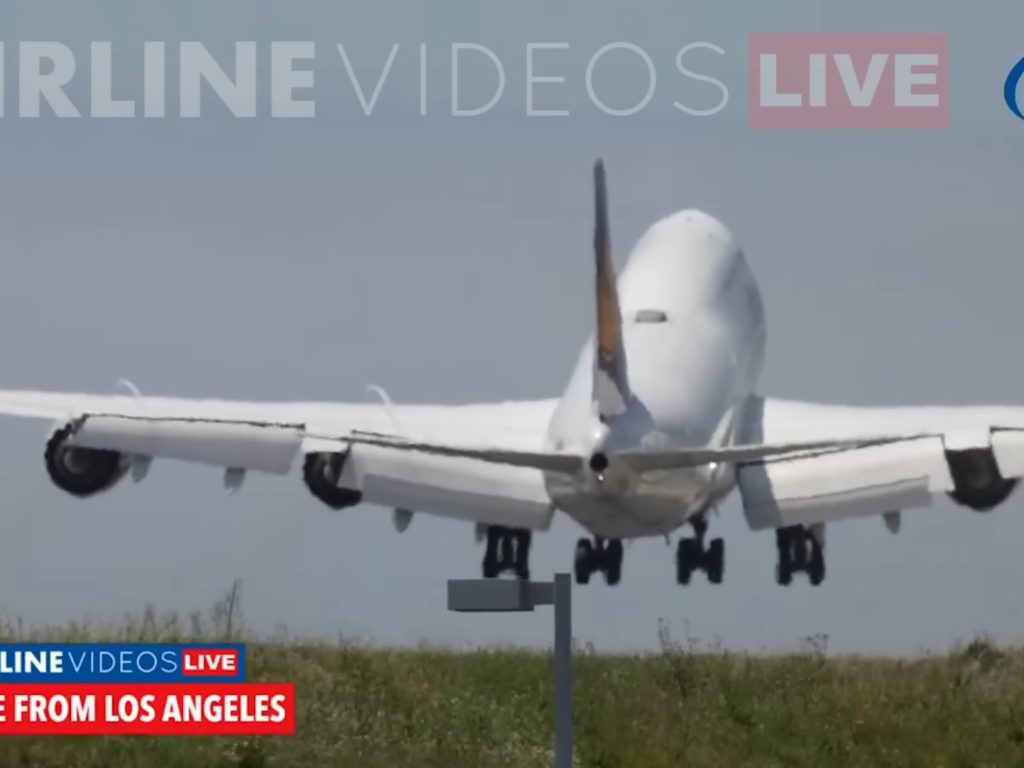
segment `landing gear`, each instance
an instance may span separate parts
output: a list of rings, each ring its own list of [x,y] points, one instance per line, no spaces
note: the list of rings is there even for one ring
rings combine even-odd
[[[620,539],[613,539],[606,541],[600,538],[591,539],[579,538],[575,549],[574,564],[575,580],[577,584],[586,585],[589,581],[591,576],[598,571],[603,573],[607,584],[611,586],[618,584],[621,578],[623,555],[623,546]]]
[[[513,572],[518,580],[529,580],[529,554],[532,536],[530,531],[496,526],[492,526],[486,529],[486,547],[482,568],[484,578],[495,578],[505,571]]]
[[[824,545],[823,536],[803,526],[792,526],[776,530],[778,557],[776,568],[776,582],[786,587],[791,583],[793,574],[799,572],[807,572],[811,585],[818,586],[823,582],[825,575]]]
[[[677,582],[682,585],[689,584],[694,571],[703,570],[706,574],[709,582],[713,584],[722,584],[724,573],[724,541],[720,538],[713,539],[705,549],[704,541],[707,530],[707,522],[703,515],[693,519],[692,523],[695,533],[694,537],[680,539],[677,546],[676,559],[676,568]]]

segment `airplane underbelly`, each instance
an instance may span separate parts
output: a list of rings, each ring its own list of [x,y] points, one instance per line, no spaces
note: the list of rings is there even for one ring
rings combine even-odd
[[[606,538],[633,538],[664,535],[677,529],[693,515],[706,507],[712,487],[710,468],[699,467],[690,469],[646,473],[642,475],[609,476],[604,483],[598,483],[593,477],[581,478],[550,474],[545,477],[548,494],[558,507],[594,535]]]

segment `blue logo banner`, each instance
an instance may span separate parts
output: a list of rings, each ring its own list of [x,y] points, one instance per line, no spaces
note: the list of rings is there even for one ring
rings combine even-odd
[[[241,682],[245,680],[245,649],[243,644],[182,644],[20,643],[16,644],[0,643],[0,684],[15,683],[166,683]]]

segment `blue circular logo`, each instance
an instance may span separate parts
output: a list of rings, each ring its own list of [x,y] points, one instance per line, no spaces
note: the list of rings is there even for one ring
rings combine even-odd
[[[1018,118],[1024,120],[1024,114],[1018,101],[1017,96],[1018,86],[1024,76],[1024,57],[1012,68],[1004,85],[1004,97],[1008,107]]]

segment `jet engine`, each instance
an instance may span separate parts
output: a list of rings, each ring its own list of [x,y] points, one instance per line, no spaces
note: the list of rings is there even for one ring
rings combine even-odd
[[[339,510],[359,504],[363,494],[359,491],[338,486],[348,453],[308,453],[304,462],[303,475],[305,483],[313,495],[332,509]]]
[[[1006,479],[1002,477],[995,457],[991,448],[971,448],[966,450],[946,451],[947,462],[954,482],[954,490],[948,495],[959,504],[980,512],[990,511],[1007,499],[1018,483],[1018,479]]]
[[[87,497],[111,488],[124,476],[130,467],[130,458],[116,451],[81,447],[68,443],[73,432],[71,424],[67,424],[55,431],[48,440],[44,456],[48,473],[54,484],[69,494],[80,497]]]

